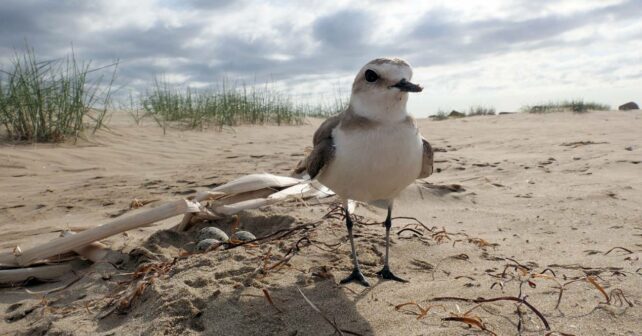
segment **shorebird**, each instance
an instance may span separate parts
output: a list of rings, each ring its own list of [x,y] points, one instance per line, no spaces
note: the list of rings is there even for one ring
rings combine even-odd
[[[407,113],[406,106],[409,92],[421,92],[424,88],[411,82],[412,68],[407,62],[398,58],[378,58],[369,62],[360,69],[354,80],[349,105],[346,110],[322,123],[313,136],[313,148],[310,154],[298,164],[295,173],[305,172],[335,192],[342,199],[347,229],[352,251],[353,270],[349,276],[342,280],[341,284],[355,281],[365,286],[370,286],[360,269],[353,237],[353,223],[348,208],[348,200],[367,202],[387,209],[387,216],[384,223],[386,230],[386,247],[384,267],[376,274],[384,279],[407,282],[392,273],[389,266],[389,251],[392,208],[394,200],[402,190],[418,178],[428,177],[433,172],[433,154],[431,146],[420,134],[413,118]]]

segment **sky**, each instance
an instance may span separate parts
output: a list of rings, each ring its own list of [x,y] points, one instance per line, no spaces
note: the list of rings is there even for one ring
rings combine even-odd
[[[207,87],[225,78],[235,82],[270,83],[296,101],[307,102],[329,101],[340,95],[349,95],[352,80],[359,69],[371,59],[384,56],[397,56],[406,59],[414,68],[413,82],[423,84],[425,91],[410,98],[408,109],[415,116],[424,117],[438,111],[463,110],[475,105],[495,107],[497,111],[516,111],[522,106],[568,99],[583,99],[617,106],[632,100],[642,104],[642,0],[594,0],[380,1],[291,1],[121,0],[67,1],[3,0],[0,7],[0,68],[7,68],[16,52],[24,49],[25,41],[33,48],[40,59],[54,59],[68,55],[72,46],[77,59],[90,60],[95,67],[119,61],[117,85],[123,91],[141,92],[150,87],[155,76],[161,75],[176,85]]]

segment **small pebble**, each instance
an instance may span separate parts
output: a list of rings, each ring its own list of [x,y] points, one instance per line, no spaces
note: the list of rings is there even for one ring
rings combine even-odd
[[[222,242],[221,241],[214,239],[203,239],[197,243],[196,249],[201,252],[204,252],[208,250],[214,246],[218,245]]]
[[[200,241],[206,239],[215,239],[219,241],[226,242],[230,239],[229,238],[228,236],[225,232],[218,228],[214,227],[203,227],[205,228],[201,229],[198,235],[198,240]]]
[[[633,149],[633,147],[632,146],[629,146],[625,147],[625,150],[630,151],[634,150]]]
[[[238,231],[232,235],[232,237],[241,241],[248,241],[256,239],[255,235],[247,231]]]

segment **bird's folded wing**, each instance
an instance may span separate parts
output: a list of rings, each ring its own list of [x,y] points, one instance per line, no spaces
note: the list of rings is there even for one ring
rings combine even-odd
[[[417,178],[424,178],[430,176],[433,172],[433,152],[432,148],[430,144],[426,139],[422,137],[423,148],[423,152],[422,165],[419,177]]]
[[[314,179],[324,166],[333,158],[335,149],[332,134],[333,129],[337,127],[341,120],[340,114],[329,118],[322,123],[313,136],[313,148],[311,153],[303,160],[299,163],[295,170],[296,175],[302,173],[305,171],[309,174],[311,179]]]

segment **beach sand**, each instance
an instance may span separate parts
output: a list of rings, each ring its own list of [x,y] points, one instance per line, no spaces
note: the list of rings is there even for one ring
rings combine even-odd
[[[362,222],[354,227],[359,258],[372,287],[337,283],[351,271],[350,248],[341,218],[323,218],[337,201],[335,197],[310,202],[292,201],[241,213],[239,226],[261,237],[279,230],[295,229],[286,237],[231,249],[191,254],[198,229],[211,224],[231,233],[234,218],[200,224],[184,234],[168,230],[182,219],[176,217],[104,240],[123,261],[119,264],[75,262],[76,271],[57,282],[30,286],[29,291],[44,291],[76,281],[66,289],[46,295],[26,293],[24,287],[0,288],[0,335],[332,335],[335,329],[305,301],[299,290],[347,335],[485,335],[491,333],[449,318],[473,318],[498,335],[517,335],[520,318],[523,335],[548,335],[542,320],[525,305],[508,300],[482,304],[453,300],[433,301],[438,297],[480,298],[523,297],[548,321],[551,331],[576,335],[641,335],[642,324],[642,111],[582,113],[517,114],[436,121],[417,120],[422,133],[436,149],[434,175],[407,188],[395,204],[394,216],[414,217],[426,226],[412,225],[413,219],[394,219],[390,261],[393,272],[411,281],[406,284],[376,279],[375,274],[383,264],[384,243],[383,212],[362,205],[356,210]],[[151,122],[138,126],[116,113],[108,129],[76,144],[0,145],[0,250],[5,251],[20,245],[23,249],[57,237],[62,229],[81,230],[208,189],[244,175],[265,172],[288,176],[305,151],[320,120],[300,126],[244,126],[221,130],[189,131],[169,130],[166,135]],[[132,273],[142,264],[155,264],[159,274],[130,302],[111,301],[137,275]],[[152,202],[137,210],[128,209],[133,199]],[[421,317],[417,306],[394,307],[412,301],[429,311]],[[594,282],[612,297],[609,304]],[[559,284],[566,284],[558,307]],[[270,269],[287,255],[288,262]],[[404,227],[416,229],[398,233]]]

